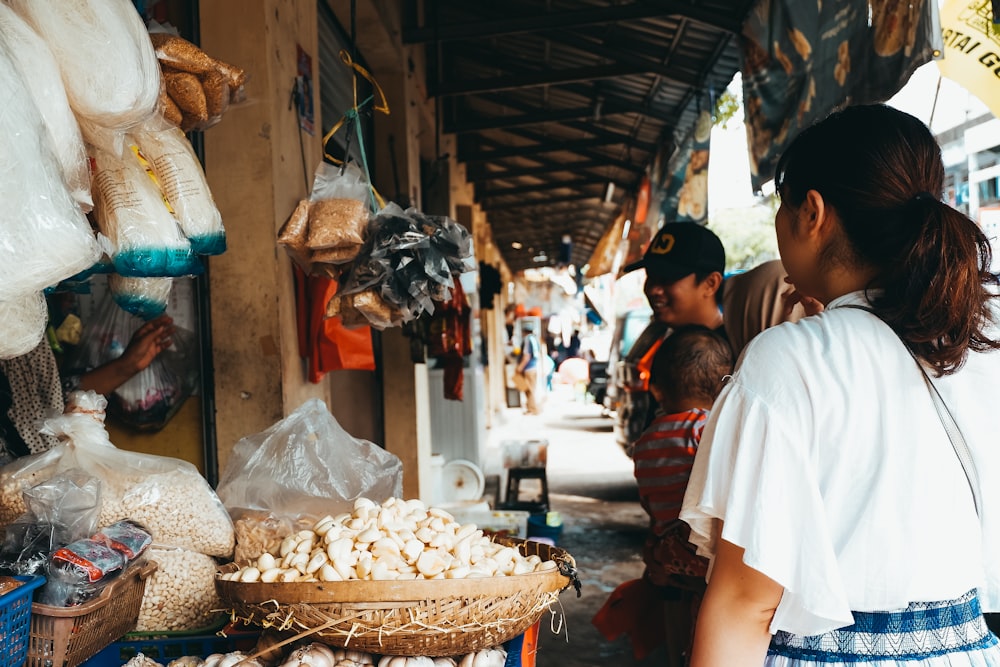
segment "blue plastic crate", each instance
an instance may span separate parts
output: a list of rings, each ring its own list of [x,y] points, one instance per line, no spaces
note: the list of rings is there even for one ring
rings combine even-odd
[[[0,597],[0,667],[21,667],[26,661],[29,642],[32,596],[33,592],[45,582],[44,576],[15,576],[14,578],[25,583]]]
[[[79,667],[120,667],[136,655],[140,653],[164,665],[175,659],[186,656],[197,656],[203,658],[215,653],[227,653],[238,650],[248,652],[254,648],[260,636],[260,630],[250,630],[225,628],[223,637],[216,633],[198,634],[180,632],[152,633],[139,633],[127,635],[120,640],[111,644],[85,662],[81,663]]]

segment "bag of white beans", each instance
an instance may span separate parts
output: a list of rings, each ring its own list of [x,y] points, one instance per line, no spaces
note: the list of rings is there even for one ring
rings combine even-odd
[[[151,532],[156,546],[188,549],[212,556],[228,558],[232,556],[235,540],[232,520],[216,494],[194,465],[180,459],[117,449],[109,440],[104,425],[106,399],[93,392],[73,392],[69,397],[67,413],[47,420],[43,431],[60,439],[63,443],[44,453],[20,458],[0,469],[0,522],[6,524],[24,512],[23,490],[70,469],[80,469],[102,481],[101,509],[98,526],[103,527],[124,519],[131,519],[143,525]]]
[[[213,558],[190,550],[152,548],[147,555],[158,564],[157,569],[147,582],[139,613],[136,631],[142,632],[159,631],[184,631],[205,628],[217,623],[225,616],[215,586],[215,574],[218,566]]]

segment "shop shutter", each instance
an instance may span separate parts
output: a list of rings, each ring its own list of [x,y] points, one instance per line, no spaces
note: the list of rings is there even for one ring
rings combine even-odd
[[[318,0],[318,27],[320,94],[320,107],[324,134],[354,105],[353,76],[352,70],[341,61],[339,54],[342,49],[348,51],[359,64],[364,65],[362,57],[354,53],[349,38],[324,0]],[[372,164],[371,122],[370,115],[362,113],[361,118],[364,141],[370,170],[374,168]],[[341,159],[347,140],[347,131],[340,129],[327,148],[330,154]],[[349,154],[352,159],[360,161],[361,156],[356,133],[352,129]],[[371,93],[371,86],[361,78],[358,87],[358,102],[364,101]]]

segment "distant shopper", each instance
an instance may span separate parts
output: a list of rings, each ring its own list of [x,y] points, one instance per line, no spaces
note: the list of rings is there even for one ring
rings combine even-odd
[[[539,414],[536,392],[537,388],[537,373],[541,359],[540,345],[534,333],[534,324],[525,321],[522,325],[522,338],[520,359],[515,371],[517,375],[521,376],[520,387],[525,395],[526,414]]]
[[[646,566],[644,577],[661,591],[664,602],[665,636],[669,665],[679,667],[685,664],[690,651],[694,621],[704,588],[708,560],[697,555],[688,541],[689,529],[678,517],[702,431],[714,400],[722,388],[724,378],[732,372],[733,356],[727,341],[719,334],[701,325],[677,328],[659,347],[653,361],[650,388],[659,406],[656,418],[638,440],[633,451],[634,469],[641,503],[650,518],[650,534],[644,545],[643,559]]]

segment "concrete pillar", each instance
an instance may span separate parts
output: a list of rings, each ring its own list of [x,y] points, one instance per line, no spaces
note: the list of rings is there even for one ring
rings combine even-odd
[[[386,199],[420,206],[420,135],[434,129],[427,121],[427,102],[422,90],[422,70],[413,63],[421,60],[413,49],[401,45],[398,4],[373,0],[360,0],[356,5],[356,44],[358,52],[385,93],[390,109],[390,115],[374,114],[374,130],[373,183]],[[403,493],[406,498],[427,497],[430,484],[431,433],[427,367],[411,361],[409,340],[398,327],[382,332],[383,401],[385,448],[400,457],[404,465]],[[329,0],[329,5],[341,24],[349,31],[351,23],[349,0]]]
[[[300,199],[307,196],[313,170],[321,157],[319,141],[304,133],[300,136],[296,113],[288,103],[297,69],[295,45],[300,44],[306,51],[316,55],[316,5],[288,0],[216,0],[200,3],[201,44],[208,54],[247,69],[246,102],[231,107],[221,122],[205,132],[206,174],[227,229],[228,251],[210,262],[213,350],[216,386],[216,426],[220,469],[224,466],[234,444],[242,437],[266,429],[310,397],[326,398],[327,386],[307,384],[297,347],[294,295],[289,258],[275,243],[277,231]],[[319,111],[318,96],[313,107]]]

